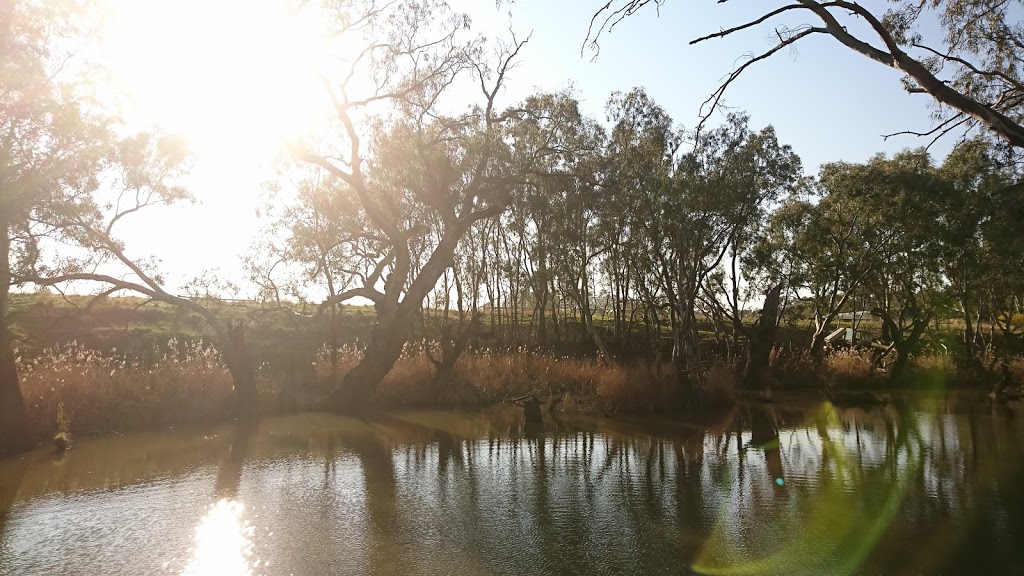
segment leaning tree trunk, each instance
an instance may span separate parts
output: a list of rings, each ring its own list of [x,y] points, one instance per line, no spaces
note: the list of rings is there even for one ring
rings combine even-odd
[[[424,299],[437,283],[442,274],[450,265],[459,239],[471,223],[463,223],[448,231],[439,243],[424,266],[404,291],[404,297],[399,301],[397,294],[402,292],[405,284],[393,278],[386,284],[384,298],[378,305],[378,321],[371,330],[369,342],[363,357],[357,365],[347,373],[341,384],[319,402],[317,408],[328,411],[347,411],[360,412],[368,403],[377,387],[401,356],[405,344],[412,333],[415,313],[419,310]]]
[[[378,322],[371,330],[370,338],[363,357],[358,364],[347,373],[341,384],[318,403],[318,409],[335,412],[359,412],[366,407],[377,387],[401,356],[405,343],[412,332],[413,322],[410,315],[395,312]]]
[[[745,389],[766,388],[771,383],[770,370],[770,355],[775,342],[778,315],[782,285],[778,284],[768,292],[759,320],[755,326],[743,329],[747,339],[747,353],[740,379],[741,384]]]
[[[7,228],[0,229],[0,456],[25,450],[32,446],[31,437],[28,428],[25,403],[21,392],[8,320],[9,301],[11,277],[9,265],[10,241]]]
[[[836,313],[832,313],[820,318],[816,317],[815,330],[812,336],[809,348],[810,355],[816,363],[821,361],[824,355],[825,339],[828,335],[830,329]]]
[[[906,375],[909,364],[910,355],[917,346],[931,319],[931,314],[913,318],[909,335],[905,335],[893,318],[887,311],[876,309],[883,322],[883,328],[887,328],[894,345],[896,357],[889,369],[890,379],[898,380]]]

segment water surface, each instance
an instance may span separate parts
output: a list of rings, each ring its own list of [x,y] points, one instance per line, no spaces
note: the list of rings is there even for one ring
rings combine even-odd
[[[410,412],[378,415],[363,420],[309,413],[263,420],[258,425],[81,439],[63,456],[43,450],[0,462],[0,575],[69,574],[785,574],[1024,574],[1024,416],[1019,405],[992,405],[979,400],[922,398],[874,409],[842,409],[823,402],[741,406],[727,412],[686,418],[557,419],[535,429],[525,427],[516,409],[482,413]]]

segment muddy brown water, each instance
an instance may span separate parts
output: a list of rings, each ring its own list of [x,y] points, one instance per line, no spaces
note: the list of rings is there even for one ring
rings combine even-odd
[[[520,411],[387,413],[360,420],[324,414],[306,414],[266,419],[255,425],[80,439],[62,456],[45,449],[0,462],[0,575],[115,574],[450,574],[1024,574],[1024,407],[947,397],[921,397],[881,408],[841,408],[818,402],[742,405],[728,412],[687,417],[549,418],[541,428],[525,428]]]

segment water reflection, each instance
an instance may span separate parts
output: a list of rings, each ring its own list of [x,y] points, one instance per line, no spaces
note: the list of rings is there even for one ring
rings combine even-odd
[[[672,419],[562,420],[527,430],[518,411],[472,414],[426,412],[383,415],[365,421],[324,415],[301,415],[264,421],[259,426],[181,435],[81,441],[59,464],[47,455],[31,455],[20,468],[0,461],[0,487],[19,486],[0,493],[0,573],[171,573],[522,574],[855,574],[1024,573],[1024,448],[1024,427],[1017,408],[955,399],[923,399],[871,411],[820,405],[744,406],[702,421]]]
[[[230,575],[247,576],[253,574],[253,568],[259,569],[261,562],[253,559],[253,527],[243,520],[244,505],[234,500],[222,499],[212,506],[195,529],[195,549],[183,572],[186,576],[197,576]]]

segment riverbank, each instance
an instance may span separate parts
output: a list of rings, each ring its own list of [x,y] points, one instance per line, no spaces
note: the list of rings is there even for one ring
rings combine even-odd
[[[573,413],[637,413],[670,412],[692,407],[711,408],[732,405],[741,395],[732,366],[720,365],[687,376],[687,386],[680,386],[668,362],[609,363],[593,358],[577,358],[524,350],[485,350],[468,352],[461,357],[448,381],[438,381],[432,357],[421,347],[409,347],[379,387],[371,406],[378,409],[411,408],[476,408],[509,403],[514,398],[532,394],[546,402],[556,402],[558,411]],[[63,406],[67,431],[76,436],[226,421],[233,419],[235,398],[229,373],[215,347],[202,342],[171,341],[148,362],[125,355],[104,354],[77,344],[51,348],[32,360],[19,359],[18,366],[33,436],[43,442],[58,431],[58,413]],[[264,363],[256,371],[261,413],[275,414],[299,411],[330,391],[359,360],[361,352],[352,345],[339,349],[333,361],[330,354],[322,349],[310,366],[289,371]],[[773,359],[774,391],[792,391],[817,398],[853,390],[883,390],[893,387],[886,376],[872,369],[869,355],[853,351],[830,354],[816,367],[806,360],[777,354]],[[986,387],[986,383],[959,372],[951,363],[940,357],[916,358],[909,377],[899,388],[928,388]],[[1024,378],[1024,361],[1012,364],[1018,379]]]

